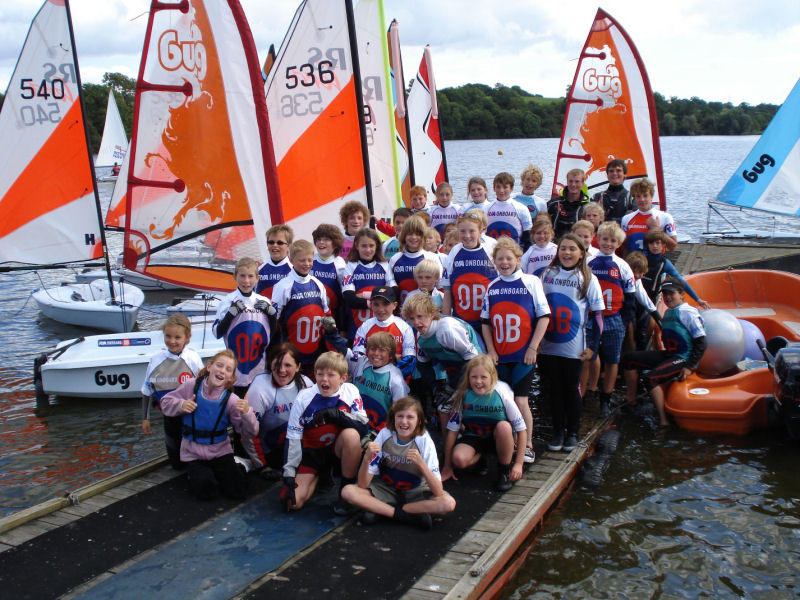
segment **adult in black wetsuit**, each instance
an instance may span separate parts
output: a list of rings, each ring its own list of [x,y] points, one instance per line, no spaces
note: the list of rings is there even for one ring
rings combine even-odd
[[[572,169],[566,173],[567,186],[562,189],[560,194],[552,198],[547,204],[548,213],[552,221],[556,240],[571,230],[572,225],[579,220],[579,210],[590,200],[583,188],[585,181],[585,173],[580,169]]]
[[[636,208],[632,201],[629,190],[623,186],[627,172],[627,166],[624,160],[618,159],[613,159],[606,165],[606,172],[608,180],[608,186],[606,190],[597,193],[593,195],[592,200],[599,203],[603,207],[605,214],[605,221],[613,220],[619,223],[624,215],[631,210]]]

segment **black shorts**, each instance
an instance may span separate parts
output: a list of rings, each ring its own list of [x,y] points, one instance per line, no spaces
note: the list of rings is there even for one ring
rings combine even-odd
[[[473,448],[476,453],[484,455],[487,454],[496,454],[496,445],[494,437],[481,437],[473,435],[462,435],[462,437],[458,439],[457,444],[465,444]]]
[[[334,452],[333,443],[329,446],[321,448],[303,448],[301,462],[297,470],[297,474],[317,474],[336,465],[339,461]]]

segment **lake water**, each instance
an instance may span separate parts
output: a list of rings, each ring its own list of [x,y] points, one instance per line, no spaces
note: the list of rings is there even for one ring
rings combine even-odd
[[[767,434],[736,438],[697,437],[672,429],[653,433],[649,420],[636,416],[623,419],[621,445],[598,489],[575,488],[549,520],[534,551],[506,594],[514,598],[540,597],[569,598],[620,597],[696,598],[700,596],[786,598],[800,595],[800,585],[792,570],[798,559],[800,516],[800,480],[794,472],[799,448]],[[141,435],[139,401],[58,400],[37,406],[31,376],[33,357],[58,342],[87,332],[41,318],[29,296],[34,287],[68,278],[63,272],[2,274],[0,373],[0,516],[65,493],[163,453],[161,437]],[[755,137],[663,138],[662,144],[668,206],[681,232],[695,238],[706,229],[706,206],[754,144]],[[446,143],[450,177],[457,199],[466,200],[466,181],[476,174],[490,181],[499,170],[518,175],[530,161],[544,170],[543,197],[551,189],[557,139],[460,141]],[[176,293],[149,294],[139,318],[143,328],[155,328]],[[773,220],[757,215],[732,212],[739,227],[771,229]],[[778,229],[790,229],[789,220],[777,220]],[[111,187],[100,188],[106,198]]]

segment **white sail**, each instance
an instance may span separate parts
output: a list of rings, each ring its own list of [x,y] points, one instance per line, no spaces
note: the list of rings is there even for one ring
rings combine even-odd
[[[114,97],[113,89],[109,89],[109,94],[103,134],[99,151],[95,160],[96,167],[111,167],[116,164],[121,165],[127,152],[128,142],[117,104]]]
[[[349,0],[305,0],[299,7],[278,52],[266,83],[266,96],[281,195],[280,211],[272,217],[293,227],[296,237],[310,239],[312,230],[321,223],[340,224],[339,210],[346,201],[356,200],[368,205],[371,192],[366,186],[367,173],[360,129],[359,87],[355,73],[352,47],[348,25]]]
[[[447,180],[447,172],[443,138],[439,116],[435,82],[433,72],[430,46],[426,45],[416,78],[408,95],[407,105],[409,127],[413,160],[413,183],[425,187],[428,192],[429,204],[435,199],[435,189],[438,184]]]
[[[33,21],[9,84],[0,116],[0,202],[0,264],[15,263],[32,265],[57,264],[94,259],[102,256],[102,241],[92,170],[85,131],[76,59],[73,49],[67,6],[63,0],[50,0],[45,2]]]
[[[356,36],[361,77],[370,172],[374,214],[379,218],[391,218],[395,209],[402,205],[400,193],[400,183],[396,161],[394,106],[389,67],[388,46],[384,18],[382,0],[360,0],[355,7]]]
[[[552,194],[558,195],[566,185],[566,173],[577,167],[586,173],[586,185],[590,194],[607,185],[606,164],[613,158],[624,160],[628,167],[627,179],[648,177],[655,183],[654,204],[665,210],[666,202],[654,98],[643,62],[630,37],[615,19],[599,8],[579,58],[573,82],[567,97],[567,107],[558,154]]]

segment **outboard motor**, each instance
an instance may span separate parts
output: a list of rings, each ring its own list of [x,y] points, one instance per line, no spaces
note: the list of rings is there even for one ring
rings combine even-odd
[[[759,344],[771,371],[775,376],[773,394],[778,407],[778,412],[791,438],[800,440],[800,342],[788,342],[785,338],[777,337],[769,340],[765,348]]]

